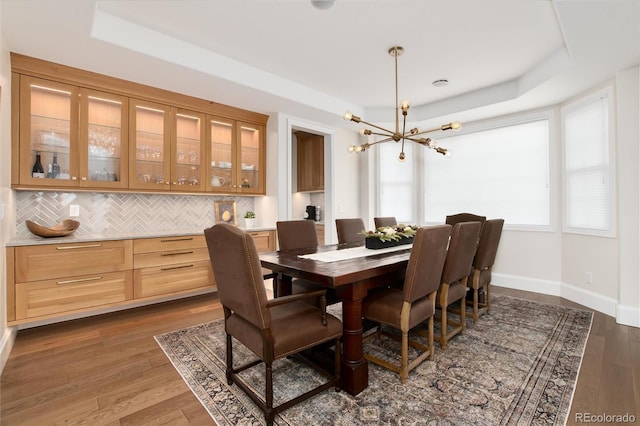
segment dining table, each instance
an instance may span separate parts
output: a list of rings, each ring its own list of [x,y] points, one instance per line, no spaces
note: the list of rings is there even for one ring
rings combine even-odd
[[[363,332],[362,301],[370,290],[390,285],[403,280],[411,251],[411,245],[406,245],[380,249],[368,249],[363,242],[343,244],[325,245],[312,248],[264,252],[259,254],[262,267],[270,270],[277,274],[276,284],[278,297],[291,294],[292,278],[303,279],[334,290],[342,303],[343,343],[340,371],[342,389],[353,395],[360,393],[368,386],[368,361],[364,358],[363,345]]]

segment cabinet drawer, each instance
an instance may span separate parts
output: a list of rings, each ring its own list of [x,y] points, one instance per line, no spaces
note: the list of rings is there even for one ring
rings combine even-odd
[[[134,298],[140,298],[164,295],[179,292],[203,288],[212,287],[215,285],[212,271],[210,265],[208,258],[206,261],[200,261],[196,262],[175,264],[167,267],[153,267],[134,270]]]
[[[132,275],[130,271],[78,276],[58,279],[16,284],[16,319],[32,318],[57,314],[67,314],[79,310],[83,310],[125,301],[132,299],[133,295],[131,280]]]
[[[258,252],[262,252],[275,250],[275,236],[273,231],[259,231],[255,232],[251,232],[249,233],[252,237],[255,242]]]
[[[154,252],[135,254],[134,257],[134,268],[137,269],[151,267],[159,267],[173,265],[178,263],[183,264],[189,262],[209,261],[208,248],[195,248],[193,249],[188,249],[172,250],[160,252]]]
[[[174,237],[158,238],[135,239],[133,243],[133,249],[135,254],[142,253],[167,251],[170,250],[180,250],[196,248],[206,248],[207,247],[204,235],[195,235],[191,236]]]
[[[70,243],[32,246],[16,247],[15,260],[15,280],[19,283],[31,281],[38,281],[66,277],[109,272],[123,271],[132,268],[132,240],[120,240],[118,241],[110,241],[79,243]]]

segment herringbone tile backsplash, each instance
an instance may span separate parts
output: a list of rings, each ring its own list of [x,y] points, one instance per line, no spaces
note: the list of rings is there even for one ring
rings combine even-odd
[[[80,217],[76,218],[81,224],[75,235],[123,233],[203,230],[215,223],[215,200],[236,200],[237,221],[239,226],[244,226],[243,217],[245,212],[254,209],[254,199],[250,197],[224,197],[204,196],[108,193],[83,193],[16,191],[16,238],[32,236],[25,224],[25,220],[30,220],[44,226],[53,226],[70,217],[70,205],[78,205],[80,209]]]

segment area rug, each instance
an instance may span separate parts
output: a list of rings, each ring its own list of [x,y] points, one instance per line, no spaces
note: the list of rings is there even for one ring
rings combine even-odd
[[[491,313],[483,315],[475,325],[469,320],[466,332],[453,338],[444,352],[436,345],[434,361],[425,361],[410,373],[407,382],[402,385],[397,374],[369,363],[369,387],[355,397],[345,392],[326,391],[281,413],[274,421],[278,425],[498,425],[565,424],[592,320],[592,312],[502,296],[493,296]],[[223,320],[218,320],[154,337],[179,373],[218,425],[264,425],[264,416],[238,387],[227,385],[225,377],[225,337]],[[324,378],[294,359],[284,359],[274,363],[274,399],[275,405],[312,387]],[[365,351],[396,360],[399,355],[395,340],[374,338],[365,343]],[[246,380],[264,395],[264,368],[259,366],[243,373]],[[236,366],[254,357],[237,342],[233,345]],[[339,316],[339,306],[333,305],[329,309]]]

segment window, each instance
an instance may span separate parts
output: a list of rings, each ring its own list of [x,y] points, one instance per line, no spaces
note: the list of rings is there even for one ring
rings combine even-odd
[[[422,218],[421,223],[443,223],[447,215],[460,212],[472,212],[492,218],[504,218],[508,225],[550,227],[549,142],[549,116],[540,114],[525,121],[502,123],[501,127],[485,128],[445,138],[438,138],[439,145],[451,150],[452,158],[447,158],[413,144],[413,156],[407,152],[407,160],[404,164],[397,161],[398,147],[391,143],[379,145],[380,195],[378,214],[385,216],[398,216]],[[412,170],[411,161],[417,164],[417,170]],[[410,180],[415,176],[415,186]],[[414,204],[413,199],[420,200]]]
[[[395,216],[398,223],[411,224],[416,223],[416,219],[415,210],[416,202],[414,182],[414,161],[411,161],[415,151],[412,144],[405,144],[405,153],[408,160],[404,162],[398,161],[399,147],[396,143],[385,143],[375,147],[378,151],[379,177],[379,203],[378,208],[379,216]]]
[[[614,182],[612,170],[612,150],[610,122],[612,91],[609,89],[573,103],[562,109],[562,121],[564,156],[563,170],[564,174],[564,231],[571,232],[613,236],[615,232],[614,225]]]

